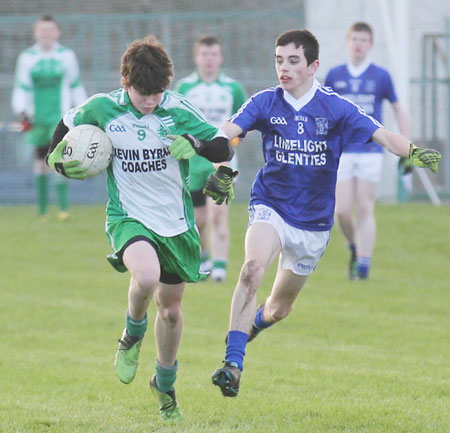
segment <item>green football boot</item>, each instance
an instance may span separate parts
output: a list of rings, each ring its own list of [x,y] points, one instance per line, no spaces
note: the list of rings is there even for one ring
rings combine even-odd
[[[175,389],[171,390],[167,392],[163,392],[158,389],[156,382],[156,375],[153,376],[150,382],[150,387],[152,391],[157,397],[159,401],[160,407],[160,416],[163,421],[167,421],[170,420],[174,421],[178,421],[182,419],[182,415],[181,410],[176,400]]]
[[[119,342],[118,348],[116,352],[114,363],[117,375],[121,382],[125,384],[131,383],[135,376],[137,371],[139,354],[143,339],[143,337],[140,338],[128,335],[126,327],[122,335],[121,339],[118,340]]]

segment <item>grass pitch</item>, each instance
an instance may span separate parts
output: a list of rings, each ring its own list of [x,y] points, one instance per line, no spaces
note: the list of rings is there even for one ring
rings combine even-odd
[[[224,284],[200,283],[188,286],[184,300],[184,333],[179,354],[180,369],[176,386],[184,417],[183,422],[164,424],[159,419],[157,403],[147,387],[155,364],[154,339],[150,328],[143,345],[137,377],[131,385],[122,385],[114,375],[113,357],[124,323],[127,294],[128,276],[116,273],[104,259],[109,249],[103,229],[104,207],[74,207],[71,221],[57,222],[54,217],[45,222],[38,221],[32,207],[0,208],[1,261],[0,317],[1,333],[0,366],[0,433],[146,432],[239,433],[282,432],[446,433],[450,431],[450,207],[435,208],[420,203],[377,207],[378,239],[369,282],[351,282],[346,279],[348,253],[340,231],[334,229],[329,247],[315,273],[311,277],[288,318],[262,334],[248,346],[239,397],[226,400],[210,382],[210,374],[222,364],[231,296],[243,257],[243,240],[247,220],[246,205],[234,204],[231,211],[232,240],[228,281]],[[275,267],[271,267],[258,294],[258,302],[269,293]],[[155,310],[152,304],[148,317],[154,317]]]

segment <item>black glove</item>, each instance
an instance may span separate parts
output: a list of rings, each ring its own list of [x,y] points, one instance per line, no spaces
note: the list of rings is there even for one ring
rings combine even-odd
[[[221,205],[225,200],[228,205],[234,199],[234,195],[233,180],[239,173],[238,171],[233,171],[230,167],[224,166],[219,166],[215,173],[210,176],[203,190],[204,194],[213,198],[216,204]]]

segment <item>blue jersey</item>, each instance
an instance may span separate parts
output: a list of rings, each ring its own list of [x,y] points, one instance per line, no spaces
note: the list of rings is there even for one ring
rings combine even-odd
[[[325,80],[325,86],[331,87],[338,93],[361,107],[369,114],[381,123],[382,121],[382,103],[385,98],[392,103],[398,102],[391,77],[388,71],[372,63],[370,63],[366,69],[356,76],[350,73],[348,64],[339,65],[329,71]],[[344,152],[351,152],[355,153],[366,152],[383,152],[383,148],[375,142],[371,142],[368,146],[365,142],[351,141],[345,145]]]
[[[256,129],[262,133],[265,164],[259,171],[252,186],[250,204],[264,204],[276,210],[288,224],[301,229],[313,231],[325,231],[332,228],[335,199],[335,189],[338,164],[345,143],[354,141],[367,142],[381,125],[351,102],[341,97],[330,89],[322,87],[316,79],[312,87],[302,98],[296,100],[279,86],[267,89],[257,93],[247,100],[230,121],[240,126],[245,132]]]

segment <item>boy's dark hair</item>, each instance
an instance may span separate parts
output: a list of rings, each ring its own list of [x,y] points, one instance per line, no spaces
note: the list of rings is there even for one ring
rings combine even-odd
[[[39,21],[51,21],[56,23],[55,19],[52,15],[48,14],[46,14],[42,15],[39,19]]]
[[[349,28],[348,33],[349,34],[352,32],[366,32],[371,35],[370,36],[372,42],[373,40],[373,30],[371,26],[365,22],[356,22]]]
[[[53,16],[49,14],[44,14],[37,20],[35,24],[36,24],[39,22],[51,22],[53,23],[59,28],[58,24]]]
[[[284,33],[279,36],[276,41],[275,47],[281,46],[285,46],[291,43],[295,44],[296,48],[301,47],[303,48],[304,53],[308,66],[314,61],[318,59],[319,55],[319,44],[316,38],[312,33],[305,29],[301,30],[291,30]]]
[[[209,47],[214,45],[218,45],[222,47],[221,41],[218,37],[210,35],[207,35],[200,37],[194,44],[193,50],[195,54],[199,46],[203,45]]]
[[[121,61],[121,67],[122,85],[127,88],[132,87],[140,93],[146,95],[161,93],[169,88],[173,75],[173,68],[172,63],[165,50],[163,45],[153,35],[146,38],[132,42],[123,55]]]

